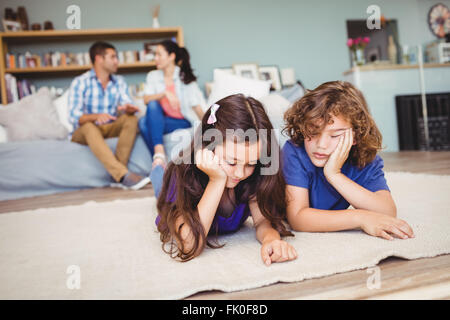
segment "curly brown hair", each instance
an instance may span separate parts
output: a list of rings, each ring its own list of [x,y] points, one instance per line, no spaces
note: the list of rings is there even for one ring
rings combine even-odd
[[[354,87],[351,83],[343,81],[330,81],[322,84],[313,90],[308,92],[300,99],[296,101],[290,109],[286,111],[284,118],[287,124],[283,131],[287,133],[294,143],[300,146],[308,139],[322,131],[326,125],[333,123],[332,116],[341,116],[350,123],[354,131],[354,138],[357,144],[352,147],[349,156],[351,163],[361,168],[373,161],[377,153],[382,147],[382,136],[373,119],[370,113],[365,99],[361,91]]]

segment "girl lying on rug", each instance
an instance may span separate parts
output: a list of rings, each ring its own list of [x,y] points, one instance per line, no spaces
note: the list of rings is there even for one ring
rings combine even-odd
[[[162,165],[157,165],[152,169],[151,178],[155,193],[158,198],[157,207],[159,214],[156,221],[164,251],[174,257],[186,261],[198,256],[206,245],[215,248],[221,247],[216,241],[212,244],[206,236],[236,232],[251,214],[256,231],[256,237],[262,245],[261,256],[264,263],[269,266],[272,262],[280,262],[297,259],[296,250],[289,244],[281,239],[280,236],[292,236],[283,223],[286,210],[285,193],[286,185],[279,164],[280,150],[274,134],[272,125],[260,101],[239,94],[226,97],[216,103],[206,112],[190,146],[180,157],[169,163],[165,173]]]
[[[362,93],[348,82],[335,81],[325,83],[307,93],[284,114],[287,125],[285,129],[291,139],[283,146],[283,169],[287,185],[287,218],[292,228],[297,231],[316,232],[323,232],[355,229],[359,228],[370,235],[392,240],[394,236],[401,239],[415,237],[411,227],[404,221],[396,218],[396,207],[392,198],[383,173],[383,160],[376,154],[381,148],[382,137],[369,111]],[[356,209],[347,209],[351,205]]]

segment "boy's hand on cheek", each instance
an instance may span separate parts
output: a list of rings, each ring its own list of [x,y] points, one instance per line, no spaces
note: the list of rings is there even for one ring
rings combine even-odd
[[[353,132],[351,128],[346,130],[345,129],[345,133],[339,137],[339,141],[337,146],[335,150],[331,154],[326,163],[324,167],[324,174],[327,179],[331,179],[335,175],[340,173],[343,165],[347,159],[350,151],[353,144]]]

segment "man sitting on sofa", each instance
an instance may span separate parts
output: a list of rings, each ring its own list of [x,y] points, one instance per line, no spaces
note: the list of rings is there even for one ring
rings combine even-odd
[[[115,181],[111,186],[127,189],[138,190],[150,182],[150,178],[140,176],[128,170],[127,165],[137,134],[137,117],[133,114],[139,110],[136,106],[132,105],[132,101],[127,92],[127,85],[121,76],[114,75],[118,68],[117,52],[111,44],[103,42],[96,42],[90,48],[89,53],[93,68],[73,80],[70,89],[69,97],[70,119],[74,126],[71,141],[89,146],[91,150]],[[115,155],[105,141],[105,138],[118,137]]]

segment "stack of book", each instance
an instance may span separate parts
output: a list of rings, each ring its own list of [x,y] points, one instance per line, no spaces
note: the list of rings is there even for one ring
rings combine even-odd
[[[32,94],[36,92],[36,88],[28,79],[17,80],[13,75],[6,73],[5,76],[6,87],[7,99],[8,103],[17,102],[22,98],[28,95]]]
[[[42,54],[33,54],[29,52],[24,53],[7,53],[5,63],[7,69],[25,68],[46,67],[73,66],[88,66],[91,62],[88,52],[80,53],[73,53],[56,51]],[[118,59],[120,64],[126,64],[140,62],[145,62],[154,60],[154,53],[143,50],[130,50],[126,51],[118,51]]]
[[[82,66],[91,64],[90,63],[89,53],[66,53],[57,51],[41,54],[31,54],[30,52],[14,54],[8,53],[6,55],[6,68],[11,69],[19,68],[50,67],[67,66],[78,65]]]

